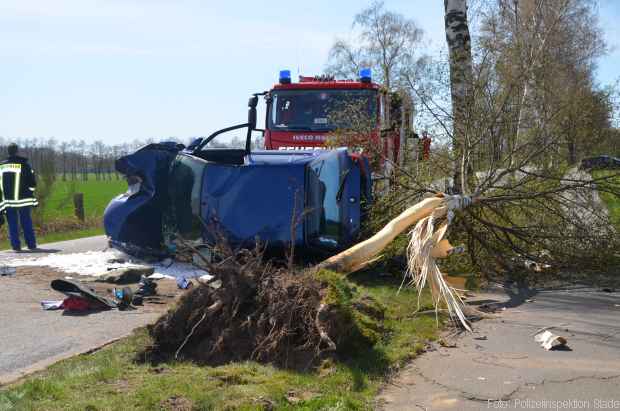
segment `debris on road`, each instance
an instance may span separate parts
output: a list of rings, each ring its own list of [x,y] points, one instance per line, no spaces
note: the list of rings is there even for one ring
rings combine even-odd
[[[95,290],[77,281],[61,279],[56,279],[51,282],[51,288],[70,297],[76,297],[87,300],[86,301],[99,303],[102,309],[117,308],[117,303],[111,299],[100,295],[95,292]],[[96,307],[93,303],[92,308]],[[65,304],[66,306],[66,299]]]
[[[44,310],[55,310],[62,309],[63,307],[63,300],[43,300],[42,302],[41,300],[41,305]]]
[[[96,281],[118,284],[129,284],[139,282],[142,277],[147,277],[153,274],[155,270],[154,267],[148,266],[131,266],[133,267],[119,268],[114,268],[107,272],[97,277]]]
[[[452,342],[449,342],[442,338],[438,340],[439,345],[445,348],[455,348],[457,347],[456,343]]]
[[[191,281],[184,277],[177,277],[176,281],[177,283],[178,288],[185,290],[186,289],[190,288],[192,285]]]
[[[567,341],[564,337],[556,335],[548,331],[545,331],[538,334],[534,337],[535,341],[541,343],[541,346],[547,350],[557,349],[563,347],[567,346]]]
[[[84,298],[79,296],[68,296],[62,303],[62,307],[65,311],[74,312],[99,311],[105,309],[109,309],[109,307],[104,306],[101,302]]]
[[[206,271],[196,268],[192,264],[172,261],[155,264],[149,264],[134,258],[130,261],[121,257],[125,255],[117,250],[62,254],[53,254],[37,257],[20,257],[10,258],[2,262],[2,267],[6,266],[12,269],[19,267],[40,267],[45,266],[66,273],[77,274],[72,277],[91,277],[108,276],[113,272],[109,269],[126,269],[138,267],[150,267],[154,269],[154,273],[150,275],[156,278],[175,278],[181,276],[188,278],[198,277],[204,275]],[[121,264],[120,260],[127,261]],[[111,260],[116,262],[110,264]]]
[[[16,269],[15,267],[7,266],[0,266],[0,276],[10,276],[15,275],[16,271]]]

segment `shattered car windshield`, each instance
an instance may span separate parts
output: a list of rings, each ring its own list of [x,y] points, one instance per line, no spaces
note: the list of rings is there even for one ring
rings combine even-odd
[[[278,90],[272,93],[269,121],[271,129],[284,131],[289,130],[327,131],[350,127],[351,117],[362,116],[375,120],[377,111],[376,90],[360,90],[348,89],[346,90]]]

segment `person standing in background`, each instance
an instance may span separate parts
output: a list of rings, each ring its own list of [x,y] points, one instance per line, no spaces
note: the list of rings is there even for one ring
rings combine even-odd
[[[10,241],[13,251],[21,252],[20,230],[21,226],[27,247],[31,250],[36,250],[37,246],[31,215],[31,208],[39,204],[34,195],[36,184],[35,175],[27,159],[18,155],[18,146],[13,143],[8,146],[8,157],[0,163],[0,214],[5,213],[8,224]]]

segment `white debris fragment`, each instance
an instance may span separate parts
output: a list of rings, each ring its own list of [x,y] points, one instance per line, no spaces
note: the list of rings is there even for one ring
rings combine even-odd
[[[560,347],[566,346],[567,340],[563,337],[554,334],[548,331],[544,331],[534,336],[535,341],[541,343],[541,346],[547,350],[549,350]]]
[[[2,263],[9,267],[34,266],[46,266],[63,272],[88,276],[98,276],[107,274],[110,269],[126,268],[135,266],[137,264],[153,267],[155,270],[151,278],[175,278],[180,277],[191,278],[203,276],[206,272],[187,263],[179,263],[169,260],[166,265],[158,263],[154,264],[148,264],[130,257],[125,256],[123,263],[109,263],[110,260],[114,260],[119,261],[119,255],[125,255],[115,250],[65,254],[51,254],[39,257],[21,258],[14,258]]]

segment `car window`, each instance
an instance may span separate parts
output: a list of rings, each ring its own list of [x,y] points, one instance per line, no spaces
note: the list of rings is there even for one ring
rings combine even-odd
[[[307,231],[310,242],[322,247],[336,248],[340,245],[341,215],[340,205],[337,199],[341,175],[341,169],[338,156],[334,153],[309,163],[307,180],[308,184],[307,213]]]
[[[200,237],[203,229],[200,217],[203,174],[205,169],[206,162],[204,160],[182,154],[177,156],[171,167],[169,185],[169,194],[171,203],[170,212],[167,220],[174,230],[186,239],[196,239]]]

